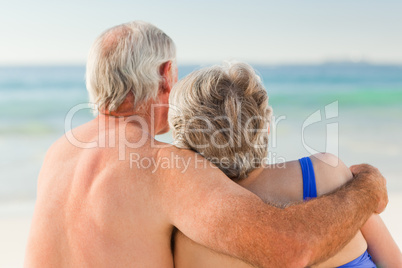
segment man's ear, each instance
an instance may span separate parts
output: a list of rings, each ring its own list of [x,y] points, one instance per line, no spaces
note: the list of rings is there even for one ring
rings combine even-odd
[[[160,86],[160,90],[164,93],[170,93],[171,89],[173,86],[173,78],[172,65],[172,61],[170,61],[163,63],[160,67],[160,74],[162,78],[162,80]]]

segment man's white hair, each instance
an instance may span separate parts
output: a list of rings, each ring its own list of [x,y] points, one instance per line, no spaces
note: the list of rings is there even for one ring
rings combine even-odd
[[[134,97],[134,108],[138,108],[138,105],[157,98],[159,85],[161,81],[160,68],[162,64],[170,61],[175,64],[176,51],[175,46],[171,38],[162,31],[153,25],[142,21],[135,21],[119,25],[107,30],[97,38],[91,48],[87,62],[86,77],[86,83],[91,102],[95,104],[99,109],[105,109],[112,111],[116,110],[123,102],[130,91]]]

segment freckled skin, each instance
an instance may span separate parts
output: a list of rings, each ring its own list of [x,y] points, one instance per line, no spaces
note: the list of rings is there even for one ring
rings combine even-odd
[[[237,183],[259,196],[264,202],[284,206],[291,203],[303,201],[303,188],[301,167],[298,161],[285,162],[279,166],[271,165],[264,169],[258,169],[251,173],[249,177]],[[223,267],[240,268],[253,267],[251,265],[228,256],[216,253],[207,248],[195,243],[186,237],[180,232],[175,233],[175,246],[174,251],[176,268],[184,268],[188,267],[197,268],[215,268]],[[322,195],[332,191],[338,188],[353,178],[349,169],[338,159],[334,156],[329,154],[318,154],[319,159],[313,156],[311,157],[315,172],[318,195]],[[367,243],[359,230],[355,236],[343,249],[330,259],[325,261],[313,267],[337,267],[353,260],[362,254],[367,248]],[[325,215],[315,215],[318,217],[325,217]],[[378,230],[369,230],[372,232],[378,232]]]
[[[119,156],[116,148],[103,148],[85,149],[75,148],[64,137],[54,144],[48,153],[39,177],[38,196],[28,248],[26,267],[174,267],[170,246],[172,227],[164,217],[164,213],[152,202],[148,202],[149,196],[156,194],[151,182],[157,178],[144,169],[130,169],[128,161],[116,161]],[[96,120],[75,130],[74,133],[78,140],[91,141],[96,140]],[[156,157],[157,150],[145,150],[145,147],[135,152],[144,157]],[[135,140],[138,132],[127,127],[126,131],[135,133],[131,139]]]

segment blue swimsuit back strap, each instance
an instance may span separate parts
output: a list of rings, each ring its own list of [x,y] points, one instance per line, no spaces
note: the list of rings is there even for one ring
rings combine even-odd
[[[312,162],[309,157],[304,157],[299,160],[301,167],[303,178],[303,200],[308,200],[317,197],[316,180]],[[375,268],[376,266],[371,259],[371,257],[366,250],[363,254],[354,260],[344,265],[339,267],[346,268],[354,267],[363,268]]]
[[[303,178],[303,200],[306,200],[317,197],[316,180],[312,162],[310,158],[309,157],[305,157],[300,159],[299,160],[301,167]]]
[[[372,260],[370,255],[366,250],[363,254],[354,260],[348,263],[338,267],[339,268],[350,268],[354,267],[363,268],[375,268],[377,267],[373,261]]]

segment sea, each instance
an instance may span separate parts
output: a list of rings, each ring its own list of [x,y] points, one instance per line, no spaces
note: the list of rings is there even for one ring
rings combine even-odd
[[[267,90],[274,115],[271,122],[270,146],[268,160],[273,163],[293,160],[318,152],[329,152],[335,154],[348,166],[359,163],[369,163],[378,167],[387,179],[389,192],[402,193],[402,65],[377,65],[366,63],[331,62],[317,65],[253,65]],[[85,66],[2,66],[0,70],[0,203],[18,202],[22,200],[35,200],[37,179],[45,154],[50,145],[71,128],[78,126],[94,118],[88,104],[88,96],[85,84]],[[179,78],[206,65],[184,65],[179,67]],[[171,132],[157,137],[161,141],[172,142]],[[66,124],[66,119],[76,107],[81,107],[70,120]]]

